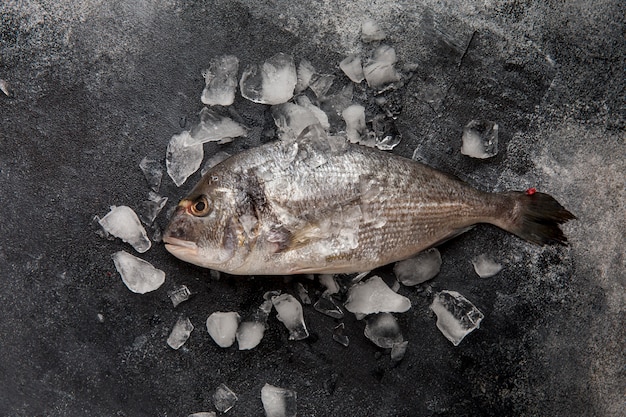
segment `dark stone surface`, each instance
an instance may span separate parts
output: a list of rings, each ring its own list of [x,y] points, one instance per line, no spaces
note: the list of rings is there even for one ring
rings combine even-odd
[[[259,392],[265,382],[297,390],[300,416],[534,415],[559,416],[605,416],[624,414],[624,248],[625,188],[623,4],[583,1],[545,5],[532,2],[493,1],[477,6],[470,2],[376,2],[298,3],[276,0],[253,6],[237,2],[27,2],[0,4],[0,78],[9,81],[15,97],[0,96],[0,335],[0,415],[174,416],[212,409],[211,394],[223,382],[239,394],[238,404],[226,415],[263,416]],[[379,19],[402,60],[420,64],[417,73],[401,93],[402,112],[396,124],[405,138],[394,152],[425,161],[487,190],[520,189],[535,186],[554,195],[580,218],[565,228],[572,247],[535,247],[492,227],[482,226],[442,246],[443,270],[432,282],[399,291],[411,299],[414,308],[397,316],[409,345],[405,359],[397,365],[363,336],[364,324],[349,316],[344,320],[351,343],[347,349],[331,339],[337,321],[304,307],[311,338],[293,343],[273,314],[262,345],[249,352],[218,348],[205,331],[204,320],[214,311],[238,311],[244,318],[262,302],[263,292],[276,289],[295,294],[295,282],[303,282],[315,297],[321,286],[302,277],[212,278],[209,271],[178,262],[158,244],[142,257],[167,273],[166,284],[146,296],[131,293],[120,280],[109,255],[129,246],[97,237],[92,217],[105,214],[111,204],[138,207],[149,191],[138,165],[144,155],[164,155],[170,137],[196,121],[203,84],[201,71],[214,55],[236,54],[244,66],[284,51],[309,60],[322,72],[338,72],[336,65],[347,53],[359,49],[358,30],[363,14]],[[434,290],[459,290],[486,315],[481,327],[455,348],[441,335],[429,307]],[[471,160],[459,154],[461,129],[472,118],[490,118],[501,124],[500,153],[490,161]],[[261,144],[269,120],[268,109],[238,97],[233,107],[252,130],[251,137],[220,147],[231,152]],[[175,352],[164,343],[179,315],[188,316],[196,327],[185,347]],[[490,279],[477,279],[468,260],[480,253],[489,253],[505,264],[502,272]],[[174,205],[199,177],[197,173],[179,189],[165,176],[161,191]],[[184,283],[196,294],[191,300],[173,309],[166,292]],[[215,144],[205,147],[207,155],[219,149]],[[388,277],[389,266],[378,272]]]

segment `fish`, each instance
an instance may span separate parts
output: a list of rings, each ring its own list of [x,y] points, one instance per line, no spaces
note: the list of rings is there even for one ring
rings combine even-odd
[[[490,193],[479,190],[453,176],[408,158],[347,142],[338,137],[319,138],[312,135],[292,141],[274,141],[233,155],[209,170],[187,196],[180,201],[163,235],[166,250],[179,259],[200,266],[235,275],[277,275],[363,272],[411,257],[422,251],[453,238],[481,223],[491,224],[538,245],[568,243],[560,225],[576,217],[550,195],[533,190]]]

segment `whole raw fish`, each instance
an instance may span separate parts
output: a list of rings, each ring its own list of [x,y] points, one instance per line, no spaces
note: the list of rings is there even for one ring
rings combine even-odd
[[[187,197],[181,201],[164,234],[167,250],[180,259],[200,266],[240,275],[261,275],[315,273],[345,273],[365,271],[406,258],[464,232],[477,223],[490,223],[537,244],[565,243],[566,239],[558,225],[575,217],[549,195],[537,192],[488,193],[480,191],[449,175],[409,159],[331,138],[311,140],[305,138],[290,143],[278,141],[245,151],[230,158],[209,170]]]

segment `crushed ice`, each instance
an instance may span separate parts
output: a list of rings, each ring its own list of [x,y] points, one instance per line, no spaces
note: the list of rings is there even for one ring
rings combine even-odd
[[[435,295],[433,302],[430,307],[437,316],[437,326],[447,339],[451,341],[456,347],[460,343],[465,336],[479,327],[480,323],[484,316],[471,302],[458,292],[454,291],[443,290]]]
[[[216,105],[229,106],[234,102],[237,83],[237,77],[239,65],[239,61],[237,57],[230,55],[226,55],[212,59],[209,68],[202,73],[205,80],[205,87],[202,93],[201,100],[205,105]]]
[[[143,173],[146,180],[151,189],[157,193],[160,187],[163,173],[162,170],[161,162],[144,156],[139,165],[140,168]]]
[[[232,391],[229,387],[222,383],[218,386],[213,394],[213,403],[215,407],[219,412],[224,413],[228,411],[233,408],[238,399],[237,395]]]
[[[151,243],[148,237],[145,229],[141,224],[137,215],[129,206],[111,206],[110,212],[98,221],[99,223],[106,232],[121,239],[125,242],[130,244],[138,253],[143,253],[150,249]]]
[[[189,318],[184,318],[180,317],[177,321],[172,330],[167,340],[167,344],[173,349],[177,350],[187,341],[194,327]]]
[[[261,341],[264,335],[267,326],[266,322],[273,305],[271,300],[267,300],[257,309],[252,318],[241,323],[238,328],[236,334],[239,350],[249,350],[255,348]]]
[[[247,129],[243,126],[228,117],[221,115],[214,110],[204,107],[200,112],[200,122],[192,128],[189,134],[184,136],[183,145],[187,147],[210,142],[227,143],[231,141],[235,138],[247,135]]]
[[[475,271],[479,277],[484,278],[488,278],[494,276],[502,270],[502,265],[494,261],[492,258],[485,254],[481,254],[471,260]]]
[[[174,308],[183,302],[188,300],[192,294],[188,287],[185,285],[183,285],[168,292],[168,296],[172,302]]]
[[[248,66],[243,73],[240,82],[240,90],[243,97],[256,103],[273,105],[285,103],[293,97],[295,87],[298,80],[296,69],[292,56],[284,53],[278,53],[265,61],[261,66],[255,65]]]
[[[442,261],[440,253],[436,248],[431,248],[418,254],[413,257],[396,263],[394,267],[394,272],[399,282],[406,286],[413,286],[422,283],[435,277],[439,272],[441,267]]]
[[[277,319],[282,322],[289,331],[289,340],[301,340],[307,338],[309,334],[304,321],[302,307],[300,303],[292,295],[286,294],[272,297],[272,302],[277,312]]]
[[[204,154],[202,143],[196,145],[188,146],[186,144],[193,141],[189,131],[183,131],[182,133],[172,136],[167,148],[166,157],[166,163],[168,175],[179,188],[187,179],[187,178],[197,171],[202,162]]]
[[[365,336],[375,344],[380,347],[385,348],[391,348],[396,344],[403,342],[404,340],[400,327],[393,315],[389,313],[380,313],[366,317],[365,319],[366,325],[364,331]]]
[[[385,33],[380,26],[376,21],[370,18],[371,19],[366,19],[362,22],[361,33],[361,39],[365,42],[370,42],[383,40],[387,37]]]
[[[374,88],[378,88],[390,83],[396,82],[401,79],[400,73],[395,68],[395,64],[397,61],[396,53],[393,47],[386,45],[381,45],[374,51],[374,55],[366,64],[363,69],[365,79],[370,87]]]
[[[498,135],[499,127],[497,123],[491,121],[481,120],[471,120],[465,127],[463,131],[461,153],[474,158],[484,159],[492,157],[496,155],[498,151]]]
[[[208,170],[212,168],[225,160],[231,156],[228,152],[219,151],[208,159],[204,165],[201,170],[201,176],[204,176]]]
[[[142,294],[153,291],[159,288],[165,282],[165,273],[146,261],[136,257],[124,251],[118,251],[112,255],[113,260],[116,268],[120,274],[123,282],[133,292]]]
[[[360,282],[349,289],[348,294],[348,298],[345,307],[348,311],[355,313],[357,317],[381,312],[404,312],[411,308],[411,303],[409,299],[396,293],[390,289],[380,277],[375,276],[364,282]]]
[[[150,191],[148,195],[148,199],[142,202],[141,205],[142,210],[139,213],[139,217],[143,223],[149,226],[153,224],[156,218],[163,208],[168,201],[168,197],[163,197],[157,194],[153,191]]]
[[[261,398],[266,417],[295,417],[297,412],[297,405],[296,403],[297,395],[295,391],[270,385],[266,383],[261,390]]]
[[[232,346],[235,340],[237,330],[240,320],[239,314],[235,312],[213,312],[207,319],[206,324],[207,330],[209,334],[218,346],[225,348]]]

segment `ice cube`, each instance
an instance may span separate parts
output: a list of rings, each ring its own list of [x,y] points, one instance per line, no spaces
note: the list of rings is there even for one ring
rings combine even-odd
[[[398,362],[402,360],[405,355],[408,344],[408,341],[404,341],[402,342],[396,343],[392,345],[391,352],[391,360],[395,362]]]
[[[495,275],[502,270],[502,265],[496,262],[486,254],[481,254],[471,260],[474,267],[475,272],[482,278],[487,278],[491,277]]]
[[[158,192],[161,182],[163,173],[162,170],[162,166],[160,162],[156,160],[145,157],[141,161],[139,165],[140,169],[141,169],[148,184],[153,191]]]
[[[218,346],[224,348],[229,347],[234,343],[238,326],[240,321],[240,317],[238,313],[234,312],[213,312],[207,319],[206,324],[208,332]]]
[[[437,316],[437,326],[447,339],[457,346],[465,336],[478,327],[484,316],[472,303],[459,293],[454,291],[443,290],[435,295],[433,302],[430,307],[434,311]]]
[[[395,82],[401,79],[400,75],[397,71],[394,66],[397,60],[394,48],[387,45],[382,45],[375,50],[374,55],[363,68],[364,76],[370,87],[377,88],[387,84]]]
[[[277,317],[285,326],[290,331],[289,340],[301,340],[307,338],[309,334],[304,321],[302,307],[300,303],[292,296],[288,294],[283,294],[278,296],[272,297],[272,302],[277,312]]]
[[[299,137],[303,130],[310,125],[318,124],[319,120],[311,111],[304,107],[293,103],[285,103],[279,105],[273,106],[271,111],[276,125],[279,130],[279,135],[280,139],[285,141],[294,140]]]
[[[312,303],[311,299],[305,286],[301,283],[297,283],[296,286],[296,290],[297,288],[298,295],[303,304],[308,305]]]
[[[346,135],[348,140],[352,143],[357,143],[361,142],[361,136],[365,131],[366,126],[365,123],[365,108],[360,105],[354,104],[349,106],[342,111],[342,116],[346,124]]]
[[[325,96],[328,91],[332,85],[333,81],[334,81],[335,77],[334,75],[324,74],[315,74],[311,80],[309,87],[316,97],[320,98]]]
[[[240,90],[243,97],[256,103],[273,105],[285,103],[292,98],[297,81],[297,75],[295,66],[292,55],[278,53],[265,61],[261,67],[256,65],[248,66],[244,71],[240,81]]]
[[[239,350],[249,350],[255,348],[261,341],[264,335],[266,328],[266,324],[261,322],[253,321],[247,321],[240,324],[237,330],[236,335]]]
[[[165,205],[169,199],[166,197],[162,197],[151,190],[148,195],[148,200],[141,202],[142,210],[139,215],[144,224],[148,225],[152,225],[154,221]]]
[[[247,129],[228,117],[219,114],[213,110],[206,107],[200,111],[200,122],[190,130],[190,134],[186,136],[183,142],[184,146],[193,146],[209,142],[228,143],[234,138],[247,135]]]
[[[342,345],[346,347],[349,345],[349,338],[344,333],[345,328],[345,324],[343,322],[333,328],[333,340],[334,340]]]
[[[217,417],[216,413],[212,411],[210,412],[202,412],[194,413],[187,416],[189,417]]]
[[[370,18],[363,21],[361,29],[361,38],[363,42],[370,42],[383,40],[386,38],[386,34],[375,20]]]
[[[436,248],[431,248],[418,254],[413,257],[396,263],[394,267],[394,273],[399,281],[406,286],[413,286],[422,283],[435,277],[440,271],[442,261],[440,253]]]
[[[404,339],[400,327],[395,318],[392,314],[383,312],[370,316],[365,319],[366,323],[364,333],[366,337],[379,347],[386,348],[392,348],[394,344],[401,343]]]
[[[354,54],[350,55],[341,61],[339,65],[341,69],[346,75],[351,80],[356,83],[361,83],[364,78],[363,70],[360,55]]]
[[[121,239],[125,242],[130,244],[138,253],[143,253],[150,249],[151,243],[148,237],[145,229],[141,224],[135,212],[129,206],[111,206],[110,212],[98,221],[105,232]]]
[[[217,165],[231,156],[228,152],[219,151],[208,159],[206,163],[204,165],[201,171],[201,176],[204,176],[209,169]]]
[[[202,93],[201,100],[205,105],[216,105],[229,106],[234,102],[237,83],[237,77],[239,62],[237,57],[230,55],[218,57],[211,60],[209,67],[203,74],[205,81],[205,87]]]
[[[172,136],[167,148],[166,157],[166,164],[168,174],[175,184],[179,187],[186,181],[188,177],[198,170],[202,162],[204,153],[202,144],[190,146],[186,146],[187,142],[193,141],[189,132],[185,131],[177,135]]]
[[[338,293],[340,289],[335,279],[335,276],[331,274],[320,274],[318,278],[319,282],[327,289],[324,292],[324,294],[330,295]]]
[[[320,108],[312,103],[308,97],[304,95],[299,95],[301,96],[296,97],[296,103],[301,106],[310,111],[317,119],[320,125],[326,130],[330,129],[330,125],[327,114]]]
[[[471,120],[465,127],[463,131],[461,153],[474,158],[484,159],[492,157],[496,155],[498,151],[498,135],[499,127],[497,123],[491,121],[481,120]]]
[[[312,78],[316,71],[311,62],[303,58],[298,65],[297,74],[297,83],[295,89],[295,93],[300,93],[309,87],[310,82]]]
[[[165,273],[151,265],[150,263],[134,256],[124,251],[120,251],[113,254],[112,256],[116,269],[120,274],[123,282],[133,292],[142,294],[153,291],[159,288],[165,280]]]
[[[224,413],[230,410],[235,404],[238,400],[237,396],[229,387],[222,383],[216,389],[213,395],[213,403],[215,407],[219,412]]]
[[[321,107],[329,117],[330,125],[333,126],[338,126],[341,122],[342,118],[341,117],[343,110],[350,106],[352,103],[354,88],[352,82],[344,87],[338,92],[332,95],[325,97],[321,102]]]
[[[266,383],[261,390],[261,397],[266,417],[296,417],[296,401],[297,395],[295,391],[270,385]]]
[[[168,296],[172,302],[173,306],[176,307],[183,302],[188,300],[192,295],[189,289],[185,284],[173,290],[168,292]]]
[[[340,307],[339,307],[331,295],[322,295],[319,299],[314,305],[314,307],[317,311],[336,319],[341,319],[344,317],[344,313]]]
[[[366,315],[381,312],[404,312],[410,309],[411,303],[409,299],[394,292],[389,288],[379,276],[374,276],[364,282],[360,282],[352,286],[348,291],[348,298],[344,308],[351,312],[360,315]]]
[[[184,318],[180,317],[174,326],[167,340],[167,344],[173,349],[177,350],[187,341],[190,335],[194,328],[193,324],[191,322],[188,318]]]

